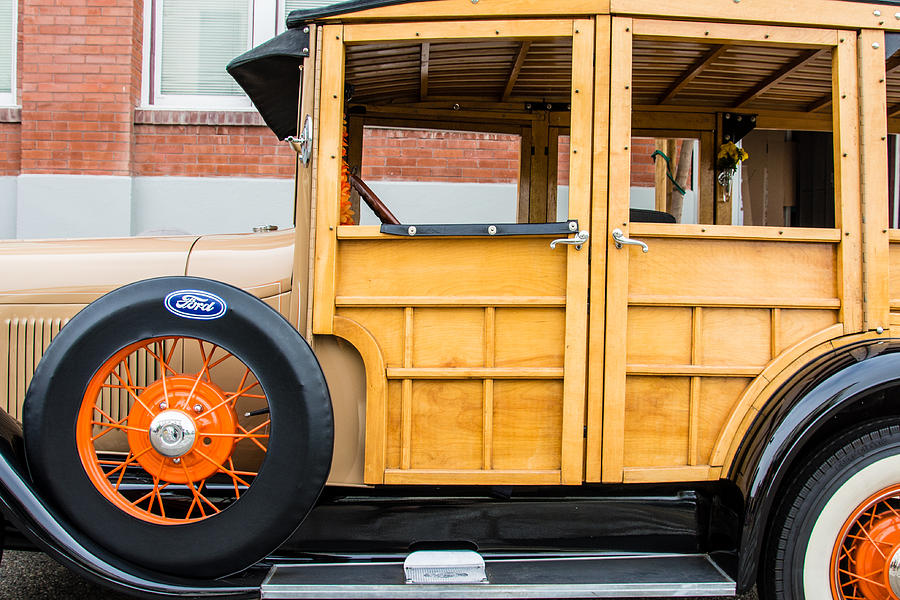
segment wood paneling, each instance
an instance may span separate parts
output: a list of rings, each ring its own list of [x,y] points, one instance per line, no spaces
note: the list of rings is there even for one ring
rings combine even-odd
[[[384,462],[376,462],[367,445],[366,470],[368,483],[472,483],[562,482],[566,406],[575,404],[579,466],[582,457],[583,389],[567,396],[564,386],[566,360],[584,361],[584,354],[567,354],[567,316],[565,300],[574,275],[568,273],[569,254],[549,249],[549,238],[448,239],[411,239],[374,235],[357,236],[352,228],[340,228],[338,240],[335,323],[352,322],[376,340],[377,346],[359,350],[367,363],[383,360],[381,371],[366,368],[368,376],[383,383],[386,395],[383,410],[367,402],[367,418],[381,419],[381,441],[373,440],[370,447],[384,450]],[[500,267],[493,269],[491,263],[511,260],[530,265],[529,269]],[[576,349],[579,335],[584,340],[585,328],[582,324],[572,335]],[[575,313],[586,319],[584,305]],[[583,297],[587,286],[578,283]],[[580,467],[573,476],[580,481]]]
[[[498,381],[494,383],[493,400],[493,443],[492,468],[504,470],[541,470],[560,469],[562,430],[563,387],[561,381],[545,381],[521,380],[517,381]]]

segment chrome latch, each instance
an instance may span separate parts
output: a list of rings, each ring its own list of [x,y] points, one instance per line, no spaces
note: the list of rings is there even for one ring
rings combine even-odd
[[[589,237],[589,231],[583,230],[575,233],[574,237],[570,238],[562,238],[554,240],[549,244],[552,250],[559,244],[565,244],[574,245],[576,250],[580,250]]]
[[[618,227],[612,231],[612,237],[615,243],[616,249],[621,249],[623,245],[636,245],[642,247],[642,252],[646,253],[649,252],[649,248],[646,243],[626,237],[622,231]]]
[[[289,143],[298,155],[303,165],[306,166],[309,162],[311,156],[312,142],[312,119],[310,115],[307,115],[304,122],[299,138],[289,136],[283,140]]]

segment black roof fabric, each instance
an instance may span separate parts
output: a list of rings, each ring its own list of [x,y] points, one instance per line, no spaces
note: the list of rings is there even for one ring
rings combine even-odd
[[[297,116],[302,72],[300,68],[304,58],[309,55],[309,34],[301,29],[291,29],[235,58],[227,65],[226,69],[248,95],[266,123],[281,140],[289,136],[297,134]]]
[[[392,5],[416,2],[430,1],[432,0],[349,0],[328,6],[312,9],[300,9],[292,11],[287,18],[287,28],[298,28],[317,19],[358,11]],[[875,0],[875,4],[900,6],[900,0]],[[874,3],[871,0],[843,0],[850,2]],[[541,0],[545,2],[551,2],[554,0]]]

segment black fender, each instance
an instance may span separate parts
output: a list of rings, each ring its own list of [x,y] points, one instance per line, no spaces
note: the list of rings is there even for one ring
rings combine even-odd
[[[900,386],[900,339],[874,339],[841,346],[814,359],[777,390],[757,416],[741,444],[729,475],[742,494],[744,502],[737,571],[738,592],[747,591],[756,581],[758,567],[765,540],[769,518],[777,507],[778,493],[786,479],[810,449],[825,441],[830,433],[842,430],[853,424],[887,415],[900,415],[900,403],[891,404],[878,399],[879,392]]]
[[[197,597],[231,599],[258,598],[262,572],[245,577],[208,582],[200,582],[173,578],[144,570],[115,558],[86,539],[47,505],[34,488],[27,474],[22,449],[21,425],[0,409],[0,507],[6,520],[10,522],[39,549],[51,556],[58,562],[89,580],[120,592],[150,598]]]

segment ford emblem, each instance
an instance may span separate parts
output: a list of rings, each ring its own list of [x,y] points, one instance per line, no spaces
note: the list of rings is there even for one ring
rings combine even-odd
[[[197,290],[178,290],[166,295],[164,302],[165,308],[170,312],[183,318],[199,320],[209,320],[216,319],[224,315],[227,309],[227,305],[223,299],[214,294]]]

